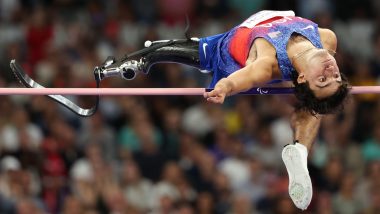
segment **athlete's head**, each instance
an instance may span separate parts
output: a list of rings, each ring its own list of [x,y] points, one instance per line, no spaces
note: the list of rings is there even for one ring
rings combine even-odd
[[[294,72],[293,81],[295,88],[295,94],[299,101],[299,108],[309,111],[313,113],[324,114],[333,113],[343,108],[343,103],[348,94],[349,86],[347,79],[340,73],[339,68],[335,59],[326,49],[313,49],[303,56],[306,63],[301,71]]]

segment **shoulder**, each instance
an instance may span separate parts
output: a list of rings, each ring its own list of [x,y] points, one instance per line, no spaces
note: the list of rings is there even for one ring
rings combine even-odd
[[[330,50],[334,50],[335,51],[337,47],[337,39],[336,35],[332,30],[324,28],[318,28],[321,40],[323,47]]]
[[[256,54],[250,54],[250,56],[248,60],[247,61],[247,65],[250,64],[255,61],[265,67],[272,72],[271,75],[275,77],[281,76],[279,72],[277,59],[276,50],[273,45],[263,38],[259,38],[255,39],[251,47],[251,49],[250,53],[253,52]],[[251,56],[255,56],[253,57],[251,59]]]
[[[266,39],[262,38],[256,38],[251,48],[255,48],[257,52],[257,58],[261,58],[263,57],[271,59],[276,60],[276,50],[271,43],[269,43]]]

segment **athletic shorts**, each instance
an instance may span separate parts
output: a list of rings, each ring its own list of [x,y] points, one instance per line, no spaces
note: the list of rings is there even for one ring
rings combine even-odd
[[[200,60],[200,65],[202,70],[207,70],[213,72],[213,77],[209,87],[213,88],[218,81],[223,78],[228,76],[232,73],[240,69],[241,67],[232,57],[229,52],[229,43],[233,35],[234,31],[235,30],[225,33],[203,38],[200,38],[199,46]]]

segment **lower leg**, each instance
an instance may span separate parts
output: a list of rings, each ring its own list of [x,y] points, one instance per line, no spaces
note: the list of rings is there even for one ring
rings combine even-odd
[[[297,111],[292,115],[291,122],[292,127],[294,130],[294,135],[295,143],[285,146],[282,152],[282,157],[288,173],[289,179],[289,195],[296,206],[300,209],[304,210],[307,208],[311,201],[313,193],[311,180],[307,166],[308,150],[309,152],[318,132],[321,120],[321,116],[314,116],[307,112]]]
[[[307,151],[310,151],[318,133],[322,117],[323,116],[317,115],[312,115],[308,112],[302,111],[297,111],[292,114],[291,121],[291,125],[294,131],[294,140],[300,144],[301,144],[307,148]]]

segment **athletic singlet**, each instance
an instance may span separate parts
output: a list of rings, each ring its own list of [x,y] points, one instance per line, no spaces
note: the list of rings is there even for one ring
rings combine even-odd
[[[262,11],[250,17],[240,25],[234,28],[230,31],[226,33],[200,39],[200,50],[201,68],[207,70],[213,71],[213,79],[209,87],[213,87],[220,79],[225,77],[245,66],[245,62],[248,56],[251,45],[256,38],[263,38],[273,45],[276,50],[278,63],[282,76],[282,80],[291,80],[291,75],[294,70],[286,51],[287,44],[292,34],[297,33],[305,37],[317,48],[322,48],[322,46],[318,30],[318,25],[309,20],[300,17],[292,16],[282,16],[282,14],[288,14],[292,11]],[[264,20],[261,16],[266,13],[271,13],[270,16],[266,16]]]

